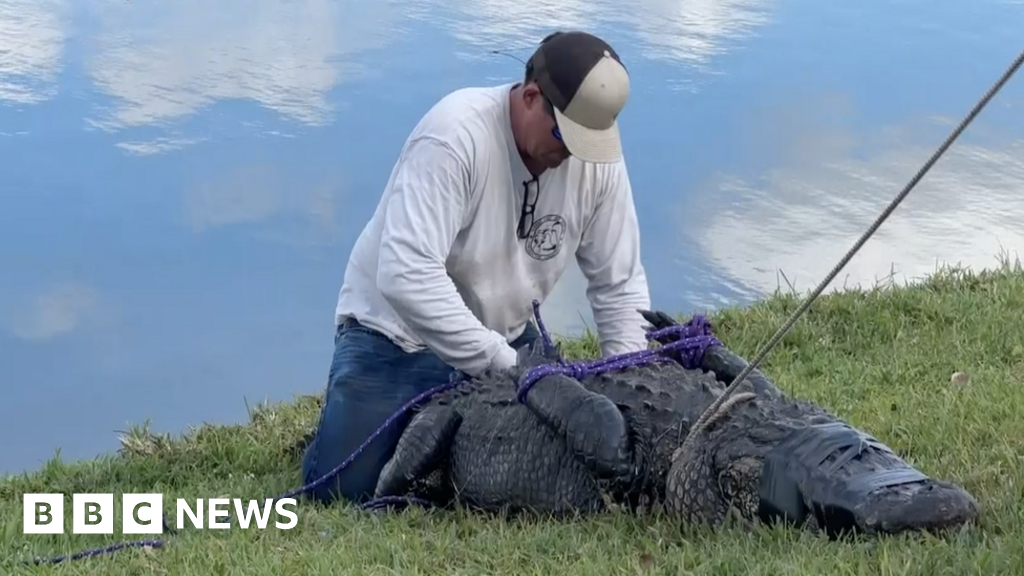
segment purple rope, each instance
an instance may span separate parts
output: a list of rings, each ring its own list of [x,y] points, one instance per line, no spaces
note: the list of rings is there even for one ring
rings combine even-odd
[[[115,552],[122,549],[129,548],[142,548],[147,547],[158,548],[162,548],[165,543],[161,540],[149,540],[129,541],[98,548],[85,550],[80,552],[69,555],[60,555],[49,558],[37,559],[33,562],[22,562],[26,564],[32,563],[37,564],[45,563],[56,564],[68,560],[77,560]]]
[[[553,375],[563,375],[576,379],[581,379],[589,375],[594,375],[657,362],[674,361],[668,356],[668,352],[677,352],[679,356],[678,362],[688,369],[699,367],[704,352],[709,346],[722,344],[713,334],[710,324],[703,315],[694,315],[688,323],[648,331],[645,337],[649,340],[655,340],[671,334],[679,335],[678,340],[663,345],[655,349],[642,350],[594,360],[584,360],[570,363],[562,361],[532,368],[522,376],[517,394],[518,401],[522,403],[532,386],[542,378]],[[550,338],[540,319],[538,302],[534,300],[534,311],[541,335],[545,343],[550,342]]]
[[[369,444],[397,419],[420,403],[439,393],[453,388],[459,384],[460,380],[453,376],[448,383],[436,386],[418,395],[407,402],[381,424],[352,454],[336,467],[311,483],[278,496],[273,500],[292,497],[308,492],[327,482],[349,465],[367,448]]]
[[[538,300],[533,300],[532,305],[535,319],[537,323],[539,332],[540,332],[545,349],[546,352],[550,352],[554,350],[554,345],[549,333],[547,331],[540,314],[540,304]],[[558,362],[562,363],[561,358]]]
[[[389,505],[401,503],[408,504],[417,504],[425,507],[429,507],[433,505],[432,503],[422,499],[414,497],[400,496],[384,496],[368,501],[359,507],[364,510],[371,510],[383,508]]]

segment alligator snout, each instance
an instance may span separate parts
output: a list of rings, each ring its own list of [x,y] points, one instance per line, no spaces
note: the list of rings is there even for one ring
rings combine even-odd
[[[892,534],[908,531],[923,531],[936,532],[978,522],[980,510],[977,500],[963,488],[942,480],[930,479],[925,481],[883,488],[867,496],[864,502],[853,511],[859,526],[867,533]]]

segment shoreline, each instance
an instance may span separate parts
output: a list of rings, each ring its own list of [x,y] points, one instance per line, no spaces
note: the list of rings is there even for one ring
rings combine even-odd
[[[710,569],[765,574],[799,569],[815,573],[844,569],[866,574],[912,566],[914,574],[960,566],[963,572],[1023,571],[1024,505],[1018,488],[1024,484],[1024,424],[1018,419],[1024,405],[1024,272],[1019,263],[1003,259],[996,268],[974,272],[947,267],[915,283],[825,291],[759,367],[785,394],[810,400],[883,441],[925,474],[963,485],[982,505],[982,527],[940,539],[913,536],[835,543],[793,530],[686,534],[669,520],[611,516],[575,521],[508,522],[463,513],[437,514],[416,509],[382,516],[341,506],[324,509],[300,498],[295,530],[193,530],[163,537],[168,546],[158,550],[131,550],[67,563],[62,569],[79,575],[138,570],[207,575],[219,569],[335,574],[342,565],[354,571],[403,571],[513,572],[558,570],[569,574]],[[71,535],[71,492],[109,492],[162,492],[170,525],[175,519],[166,499],[227,497],[258,500],[299,487],[298,456],[290,447],[316,423],[318,397],[305,395],[252,408],[248,424],[202,424],[180,434],[151,434],[143,425],[130,428],[116,453],[69,463],[51,460],[37,469],[0,478],[0,564],[33,573],[45,568],[18,567],[16,562],[38,556],[52,556],[133,539],[120,533],[120,513],[112,535]],[[707,313],[718,338],[748,361],[806,296],[778,291],[752,303]],[[22,535],[21,496],[27,492],[64,492],[65,535]],[[571,359],[598,355],[593,332],[578,338],[561,338],[564,356]]]

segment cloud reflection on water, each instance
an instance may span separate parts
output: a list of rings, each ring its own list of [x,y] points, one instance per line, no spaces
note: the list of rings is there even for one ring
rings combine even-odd
[[[598,4],[576,0],[557,2],[550,0],[483,0],[461,3],[455,8],[459,13],[457,18],[446,16],[440,11],[426,9],[435,4],[432,0],[419,0],[419,17],[445,28],[457,39],[473,49],[464,48],[460,55],[470,59],[491,57],[491,50],[530,53],[545,34],[556,29],[630,29],[640,40],[638,52],[646,58],[684,65],[703,74],[714,72],[711,60],[726,53],[735,41],[749,37],[757,28],[769,23],[769,11],[773,3],[768,0],[638,0],[634,2]]]
[[[531,49],[542,34],[557,28],[594,28],[626,25],[641,39],[640,52],[648,58],[681,62],[702,73],[710,72],[709,60],[727,51],[727,43],[746,36],[768,21],[765,0],[680,1],[642,0],[639,6],[599,5],[572,0],[567,2],[488,0],[457,5],[458,17],[447,17],[433,0],[420,0],[400,6],[390,1],[371,2],[315,0],[297,5],[279,0],[262,3],[259,8],[236,0],[212,4],[192,0],[170,3],[98,3],[95,47],[86,58],[86,68],[96,87],[115,99],[87,120],[91,126],[110,132],[157,126],[165,133],[122,142],[117,146],[134,155],[156,154],[174,150],[213,137],[196,132],[215,128],[181,128],[187,119],[222,100],[251,100],[298,125],[317,126],[332,122],[337,104],[329,95],[334,86],[368,72],[356,59],[357,54],[400,40],[398,17],[420,18],[441,26],[463,45],[462,56],[489,58],[493,49]]]
[[[66,30],[66,5],[63,0],[0,0],[0,100],[23,105],[37,104],[54,97],[58,93],[57,77],[61,70]]]
[[[78,282],[65,282],[51,287],[31,298],[5,300],[0,315],[9,332],[22,340],[32,342],[40,342],[71,333],[83,324],[95,319],[101,304],[99,294],[91,286]]]
[[[394,38],[392,26],[393,3],[319,0],[297,3],[275,0],[255,4],[234,0],[214,3],[186,0],[166,3],[105,2],[98,5],[96,47],[87,57],[86,69],[98,89],[114,98],[113,104],[90,120],[91,125],[109,132],[147,126],[173,127],[220,100],[249,100],[275,112],[288,121],[315,127],[332,121],[335,110],[329,92],[340,83],[360,75],[365,69],[351,59],[355,53],[381,46]],[[130,142],[121,146],[136,154],[163,152],[198,141],[202,137],[173,130],[152,142]]]
[[[774,2],[766,0],[641,0],[639,9],[628,9],[622,4],[614,5],[623,12],[617,17],[634,29],[643,40],[642,53],[647,57],[691,66],[708,73],[710,60],[727,52],[731,43],[748,37],[758,28],[769,23],[769,9]]]
[[[900,128],[883,130],[878,140],[857,148],[852,134],[822,135],[823,149],[830,151],[783,163],[755,179],[723,175],[715,183],[726,200],[717,202],[705,234],[695,238],[718,271],[754,291],[761,293],[788,286],[777,270],[801,293],[814,288],[925,162],[951,127],[949,119],[931,119],[928,139],[919,138],[923,131]],[[1019,227],[1020,214],[1024,212],[1024,140],[1009,140],[986,133],[981,126],[959,138],[831,283],[830,290],[859,285],[866,287],[885,281],[909,282],[935,271],[938,266],[958,264],[975,268],[992,267],[1002,252],[1012,257],[1024,247],[1024,231]]]
[[[279,166],[265,162],[254,162],[233,167],[213,179],[202,181],[187,188],[184,193],[183,220],[197,234],[227,226],[274,222],[275,226],[261,227],[261,233],[277,241],[290,244],[317,245],[332,243],[341,235],[339,220],[340,206],[344,199],[343,180],[332,175],[323,177],[310,184],[293,178]],[[292,224],[296,226],[283,233],[280,227]]]

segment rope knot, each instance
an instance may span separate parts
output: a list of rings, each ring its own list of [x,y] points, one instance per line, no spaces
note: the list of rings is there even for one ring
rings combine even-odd
[[[524,372],[520,379],[516,396],[519,403],[524,403],[527,394],[535,383],[546,376],[558,374],[581,380],[588,376],[644,365],[655,362],[673,361],[671,353],[678,355],[678,360],[685,368],[694,369],[700,366],[703,354],[708,346],[722,344],[713,334],[710,324],[703,315],[694,315],[689,322],[656,330],[647,331],[647,340],[657,340],[669,335],[678,335],[677,339],[652,350],[642,350],[594,360],[584,360],[573,362],[567,362],[560,358],[554,363],[534,367]],[[540,317],[539,303],[534,299],[533,308],[539,331],[546,347],[552,341]]]

